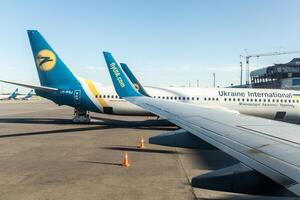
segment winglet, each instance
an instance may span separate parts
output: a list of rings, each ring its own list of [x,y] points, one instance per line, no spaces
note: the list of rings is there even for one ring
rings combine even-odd
[[[120,67],[111,54],[112,53],[107,52],[103,52],[104,57],[106,61],[107,66],[114,85],[116,91],[119,96],[122,97],[141,96],[141,94],[134,89],[134,87],[124,72]]]
[[[135,87],[138,91],[140,93],[145,96],[151,97],[149,96],[151,95],[149,95],[141,84],[134,75],[131,71],[127,65],[128,64],[122,63],[120,63],[120,65],[122,69],[130,80]]]

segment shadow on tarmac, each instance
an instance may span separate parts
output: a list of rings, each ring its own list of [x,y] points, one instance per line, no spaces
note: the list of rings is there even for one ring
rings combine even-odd
[[[178,153],[176,151],[168,150],[152,149],[140,149],[136,147],[122,146],[115,146],[113,147],[101,147],[101,149],[115,150],[118,151],[138,152],[145,153],[153,153],[170,154],[174,154]]]
[[[120,163],[104,162],[98,161],[80,161],[78,162],[88,163],[95,164],[110,165],[118,166],[122,166],[122,164]]]
[[[51,130],[21,133],[9,134],[4,134],[0,135],[0,138],[16,137],[23,136],[40,135],[49,134],[62,133],[79,132],[84,131],[99,130],[119,128],[128,128],[146,130],[159,130],[163,131],[174,130],[178,127],[170,126],[170,123],[165,120],[156,120],[134,121],[124,121],[120,120],[103,118],[97,117],[97,121],[93,121],[89,124],[73,124],[72,120],[68,119],[43,118],[0,118],[0,123],[30,124],[54,124],[65,125],[70,124],[75,125],[78,127],[71,128],[67,128]]]

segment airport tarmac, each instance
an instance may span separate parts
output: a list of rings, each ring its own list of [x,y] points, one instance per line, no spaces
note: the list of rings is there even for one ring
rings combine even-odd
[[[171,126],[166,126],[163,120],[157,120],[153,117],[141,117],[117,116],[92,113],[93,123],[86,125],[78,125],[72,124],[73,109],[64,106],[60,107],[46,100],[33,100],[31,101],[14,101],[0,102],[0,199],[45,200],[68,199],[72,200],[119,199],[201,199],[258,199],[257,197],[242,195],[192,188],[189,183],[192,177],[209,171],[234,164],[235,160],[218,150],[193,150],[147,144],[147,138],[176,128]],[[130,167],[126,168],[121,165],[125,152],[128,152]],[[135,148],[142,136],[146,142],[146,148],[142,150]]]

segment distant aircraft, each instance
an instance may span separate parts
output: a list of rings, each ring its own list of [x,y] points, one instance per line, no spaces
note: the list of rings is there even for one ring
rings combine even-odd
[[[131,115],[148,115],[152,113],[119,97],[116,93],[113,86],[103,86],[102,84],[83,78],[72,73],[71,71],[63,62],[38,31],[29,29],[28,34],[41,86],[1,80],[4,82],[34,89],[37,95],[49,99],[59,105],[68,105],[75,109],[73,122],[90,122],[89,111],[101,113]],[[220,109],[229,110],[245,114],[274,119],[293,120],[300,119],[300,92],[291,90],[250,89],[230,88],[191,88],[169,87],[160,88],[158,87],[144,87],[144,94],[159,99],[210,106],[214,106]],[[139,84],[136,78],[134,82],[137,88]],[[129,77],[133,78],[128,72]],[[140,87],[140,93],[142,88]]]
[[[16,100],[16,98],[18,95],[18,87],[14,92],[8,95],[0,95],[0,100]]]
[[[22,100],[28,100],[32,98],[34,90],[33,89],[29,91],[28,94],[24,95],[20,95],[16,97],[18,98],[15,99]]]
[[[236,159],[241,163],[194,177],[191,182],[192,186],[202,188],[231,192],[276,196],[280,196],[280,199],[287,199],[290,197],[300,196],[300,144],[299,125],[295,125],[241,114],[202,105],[190,104],[153,98],[144,96],[138,92],[110,53],[104,51],[104,54],[112,81],[119,96],[130,102],[166,119],[182,129],[149,139],[149,142],[158,144],[169,143],[169,147],[173,142],[175,147],[181,143],[187,147],[190,143],[195,147],[202,148],[201,143],[205,142],[225,152]]]

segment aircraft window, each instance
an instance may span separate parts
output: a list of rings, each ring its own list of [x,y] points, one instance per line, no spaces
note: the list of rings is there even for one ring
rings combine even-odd
[[[181,100],[181,97],[178,97],[178,100]]]
[[[279,102],[279,99],[277,99],[276,102]]]
[[[254,99],[255,102],[257,102],[257,99]]]
[[[102,98],[102,95],[97,96],[100,98]]]
[[[237,101],[240,101],[240,98],[238,98]]]
[[[216,101],[219,101],[218,97],[217,99],[216,97]]]
[[[106,98],[106,95],[103,95],[103,98]]]
[[[270,99],[266,100],[269,102],[270,102]]]
[[[250,99],[251,103],[253,100],[254,99]]]
[[[160,96],[157,97],[160,99]]]
[[[199,97],[197,97],[197,101],[199,101]]]
[[[281,98],[280,102],[282,103],[283,101]]]
[[[298,104],[299,102],[299,100],[295,100],[297,101]]]
[[[231,101],[231,98],[228,98],[229,101]]]
[[[249,99],[247,97],[246,101],[249,102]]]
[[[194,100],[194,97],[190,98],[193,100]]]
[[[284,102],[286,103],[287,101],[285,98]]]
[[[205,96],[204,100],[206,101],[207,99]]]
[[[107,95],[107,98],[110,98],[110,95]]]
[[[275,102],[275,99],[272,99],[272,102]]]
[[[153,96],[153,98],[156,98],[156,96]]]
[[[188,100],[191,98],[189,97],[185,98]]]
[[[208,100],[209,101],[212,99],[209,97]]]
[[[291,100],[287,100],[289,101],[290,104],[291,102]]]
[[[173,97],[170,97],[171,100],[173,100]]]
[[[293,103],[295,103],[295,100],[292,100]]]
[[[228,99],[224,98],[224,102],[225,101]]]
[[[166,99],[168,100],[169,98],[167,95]]]
[[[182,97],[182,100],[185,100],[185,97]]]
[[[165,99],[164,95],[162,98],[163,99]]]
[[[261,102],[261,99],[259,99],[259,102]]]
[[[242,99],[243,103],[245,100],[243,97]]]
[[[235,98],[233,98],[233,101],[235,101]]]
[[[212,100],[213,101],[216,99],[213,97]]]
[[[177,97],[174,97],[174,100],[177,100]]]
[[[266,102],[266,99],[263,99],[264,102]]]
[[[95,95],[95,98],[98,98],[98,95]]]

